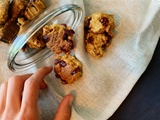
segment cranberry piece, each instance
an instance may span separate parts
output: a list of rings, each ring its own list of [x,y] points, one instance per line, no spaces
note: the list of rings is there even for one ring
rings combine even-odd
[[[72,75],[76,74],[76,73],[81,71],[80,67],[78,67],[70,74]]]
[[[61,67],[65,67],[67,64],[65,61],[61,60],[60,65]]]
[[[64,25],[62,26],[66,27],[68,26],[64,23],[60,25]]]
[[[59,59],[55,59],[54,63],[56,64],[54,65],[59,64],[60,64],[61,67],[64,67],[68,64],[64,61]]]
[[[49,37],[46,35],[43,36],[43,40],[46,44],[49,40]]]
[[[68,40],[68,36],[73,36],[73,35],[75,32],[71,29],[72,30],[65,29],[64,32],[63,38],[64,40]]]
[[[85,30],[88,30],[90,25],[91,18],[89,18],[85,20],[84,27]]]
[[[73,40],[68,40],[68,41],[70,44],[72,50],[74,48],[74,44]]]
[[[55,59],[54,64],[56,65],[62,61],[59,59]]]
[[[75,34],[74,30],[70,29],[71,30],[65,30],[65,33],[69,36],[73,36],[74,32]]]
[[[104,17],[103,16],[100,20],[100,22],[101,22],[103,26],[107,26],[109,21],[108,22],[108,18]]]
[[[102,49],[105,49],[107,45],[105,44],[103,44],[102,47]]]
[[[89,37],[87,40],[87,42],[92,44],[94,40],[93,37]]]
[[[63,38],[64,40],[68,40],[68,36],[73,36],[73,35],[75,32],[71,29],[72,30],[65,29],[64,32]]]
[[[61,78],[59,74],[55,73],[57,74],[55,74],[56,78]]]
[[[109,36],[109,35],[106,31],[104,32],[105,36]]]
[[[71,29],[70,32],[73,34],[75,34],[75,31]]]
[[[40,40],[42,38],[40,36],[36,36],[37,40]]]
[[[109,34],[108,37],[108,41],[111,41],[112,38]]]
[[[112,38],[105,30],[104,34],[105,32],[105,37],[106,35],[109,40],[113,39]]]
[[[64,32],[63,38],[64,40],[68,40],[68,35],[65,33]]]

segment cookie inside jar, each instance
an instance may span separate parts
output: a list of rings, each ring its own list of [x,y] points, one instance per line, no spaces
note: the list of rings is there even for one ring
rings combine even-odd
[[[62,44],[61,48],[62,52],[69,52],[73,48],[73,44],[71,40],[73,36],[73,35],[76,31],[76,29],[80,22],[82,17],[82,9],[77,5],[72,4],[68,4],[60,7],[54,8],[51,6],[45,9],[45,11],[32,20],[30,21],[26,24],[24,24],[11,46],[9,50],[8,65],[9,69],[13,71],[23,71],[39,64],[39,62],[43,62],[53,54],[57,52],[56,50],[52,50],[49,46],[52,46],[56,43],[52,44],[47,42],[49,42],[49,36],[51,36],[54,34],[53,25],[57,29],[58,27],[56,26],[60,26],[59,29],[63,28],[65,32],[62,35],[62,39],[64,39],[65,45],[67,44],[69,46],[65,46]],[[65,47],[70,49],[68,50],[66,49],[62,50],[62,48],[66,48]],[[50,32],[46,33],[46,31],[48,28]]]
[[[42,12],[43,12],[46,7],[45,2],[47,1],[43,0],[11,0],[13,1],[7,0],[0,0],[0,19],[1,17],[0,24],[0,41],[10,45],[14,40],[14,39],[17,35],[23,25],[28,23],[29,21],[33,19]]]

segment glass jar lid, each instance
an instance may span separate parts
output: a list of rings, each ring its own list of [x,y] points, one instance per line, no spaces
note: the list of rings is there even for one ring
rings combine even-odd
[[[46,58],[50,57],[53,53],[51,50],[46,47],[42,49],[32,49],[28,47],[25,48],[25,51],[22,51],[22,49],[29,39],[38,31],[46,25],[57,24],[64,24],[64,23],[71,27],[74,31],[80,22],[82,17],[82,8],[77,5],[73,4],[69,4],[56,8],[55,10],[55,8],[51,6],[47,8],[44,12],[32,20],[28,23],[23,26],[11,45],[9,51],[8,59],[8,63],[7,63],[10,70],[16,72],[23,71],[29,69],[34,66],[40,62],[44,61]]]

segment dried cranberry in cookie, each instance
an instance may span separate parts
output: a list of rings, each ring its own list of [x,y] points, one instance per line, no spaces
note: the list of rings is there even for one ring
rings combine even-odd
[[[113,15],[109,14],[102,13],[100,12],[96,12],[98,13],[93,13],[93,14],[85,18],[84,29],[90,31],[88,32],[98,33],[102,33],[106,31],[107,32],[113,29],[114,27],[114,19]]]
[[[54,68],[55,76],[58,78],[60,78],[62,84],[70,84],[79,79],[82,75],[82,65],[74,56],[68,55],[64,55],[66,56],[60,56],[56,57],[56,58],[54,62]]]

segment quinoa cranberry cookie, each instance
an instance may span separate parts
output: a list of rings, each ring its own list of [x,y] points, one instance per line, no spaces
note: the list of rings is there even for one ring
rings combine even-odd
[[[27,4],[26,0],[14,0],[11,5],[10,3],[8,7],[10,7],[11,10],[9,15],[8,14],[8,12],[6,12],[7,15],[6,16],[10,16],[8,18],[3,27],[2,29],[1,27],[0,34],[0,41],[1,41],[8,44],[12,43],[12,42],[14,38],[18,33],[20,28],[17,24],[17,20],[18,16],[20,13],[21,12],[22,12]],[[3,3],[8,1],[3,0]]]
[[[103,56],[103,55],[105,52],[106,47],[111,43],[109,43],[110,41],[110,37],[107,36],[103,33],[97,34],[91,33],[87,33],[86,38],[86,51],[93,56],[98,58]]]
[[[107,32],[111,31],[114,27],[114,20],[113,15],[109,14],[106,14],[99,12],[95,13],[92,14],[92,15],[85,18],[85,29],[90,32],[97,33],[102,33],[106,31]]]
[[[30,21],[32,19],[37,15],[43,10],[44,10],[45,6],[44,0],[33,0],[31,1],[30,1],[25,10],[25,15]]]
[[[32,19],[42,11],[45,7],[45,5],[44,0],[13,0],[10,4],[10,0],[0,0],[0,25],[3,24],[3,25],[0,29],[0,41],[1,41],[8,44],[12,43],[14,39],[18,33],[20,29],[20,26],[24,24],[28,21]]]
[[[0,24],[5,24],[8,18],[8,12],[9,8],[10,0],[0,0]]]
[[[44,38],[43,36],[44,41],[48,42],[46,44],[46,46],[49,48],[54,52],[57,54],[63,53],[67,54],[70,53],[73,48],[74,44],[72,38],[73,38],[73,34],[75,33],[70,27],[66,27],[68,26],[62,24],[62,25],[53,24],[50,26],[44,26],[43,29],[43,34]]]
[[[82,75],[82,64],[74,57],[70,55],[66,55],[64,56],[60,56],[56,57],[55,61],[54,62],[54,67],[55,75],[56,77],[61,79],[61,83],[64,84],[70,84],[79,79]]]
[[[8,44],[12,43],[13,39],[17,34],[19,31],[19,26],[14,22],[16,21],[10,21],[6,23],[5,26],[3,26],[0,30],[0,41],[1,41]]]
[[[16,21],[17,23],[17,20],[20,14],[22,14],[26,7],[28,3],[28,1],[24,0],[13,0],[11,4],[10,5],[11,9],[10,13],[11,11],[10,16],[9,22],[10,21]]]
[[[21,25],[23,25],[29,21],[30,20],[31,20],[45,9],[46,5],[45,7],[45,1],[43,0],[30,0],[30,1],[27,5],[24,11],[25,12],[22,12],[18,19],[18,23]]]
[[[98,58],[103,56],[104,52],[105,54],[105,49],[110,45],[113,34],[111,30],[115,29],[114,28],[114,20],[113,15],[106,14],[98,12],[99,13],[94,13],[91,15],[85,18],[84,28],[85,30],[85,37],[86,47],[86,51],[93,56]]]
[[[43,35],[42,37],[43,32],[42,29],[40,30],[35,34],[34,35],[30,40],[29,38],[29,42],[28,40],[27,44],[29,47],[30,48],[38,49],[43,48],[47,45],[46,44],[43,39]]]

